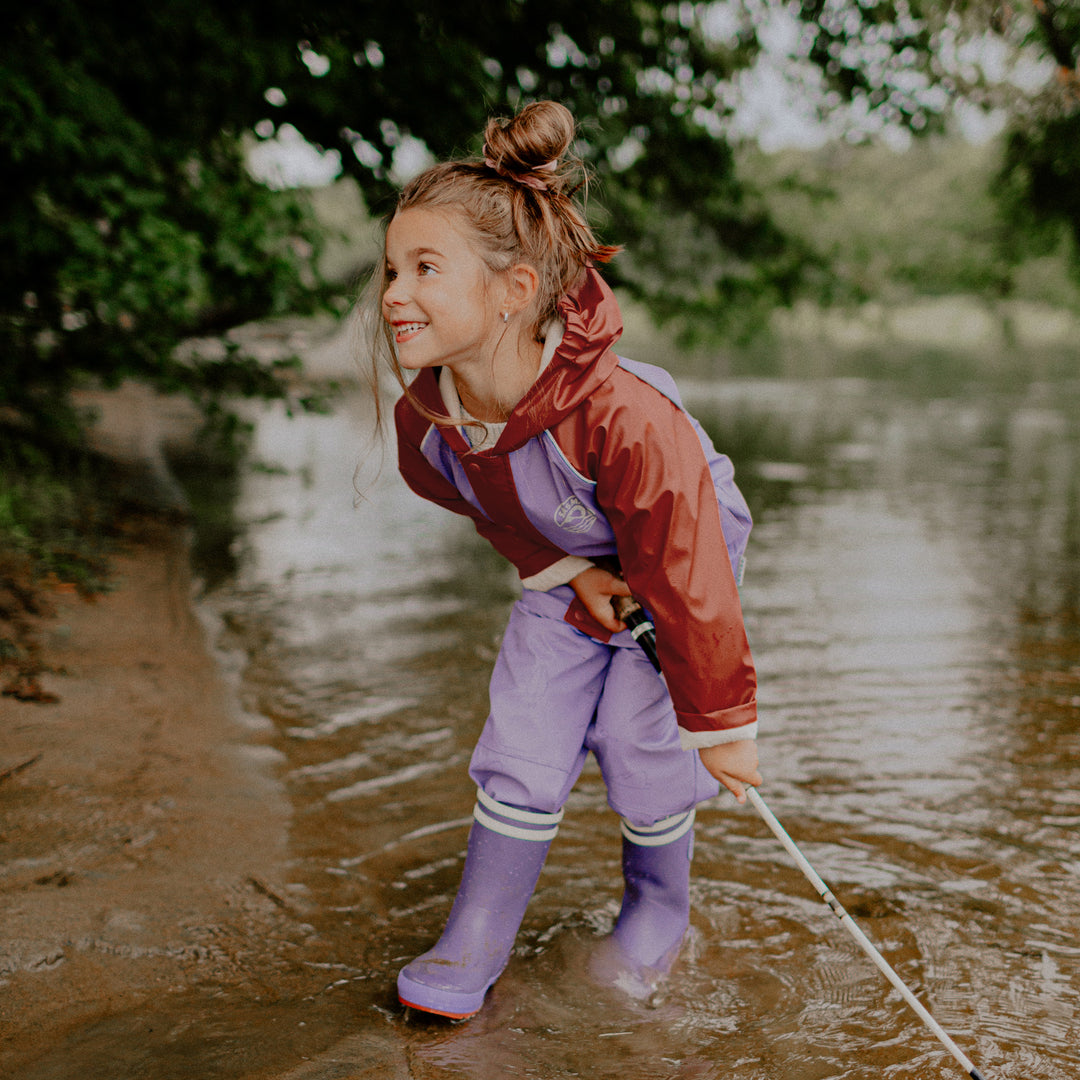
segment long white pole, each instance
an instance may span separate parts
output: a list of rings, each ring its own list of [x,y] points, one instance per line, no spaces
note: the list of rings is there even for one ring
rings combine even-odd
[[[914,995],[891,966],[848,914],[813,868],[754,787],[748,786],[746,790],[749,800],[774,834],[779,839],[823,900],[837,916],[858,944],[901,995],[908,1004],[938,1038],[973,1080],[986,1080],[979,1071]],[[618,598],[613,603],[617,615],[631,627],[635,639],[644,651],[657,671],[661,671],[655,640],[655,630],[641,606],[631,598]]]
[[[822,899],[837,916],[850,934],[888,980],[901,994],[907,1003],[931,1030],[973,1080],[986,1080],[979,1071],[919,1001],[839,902],[802,853],[755,788],[749,786],[746,790],[749,800],[770,829],[783,845]]]

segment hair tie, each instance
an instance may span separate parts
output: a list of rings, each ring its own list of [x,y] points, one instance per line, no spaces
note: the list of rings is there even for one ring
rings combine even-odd
[[[538,177],[514,172],[504,169],[500,169],[493,158],[489,156],[490,152],[485,144],[483,161],[484,165],[510,181],[522,184],[535,190],[543,191],[549,189],[546,181]],[[532,168],[530,172],[544,172],[554,174],[558,166],[558,160],[554,159],[543,164]]]

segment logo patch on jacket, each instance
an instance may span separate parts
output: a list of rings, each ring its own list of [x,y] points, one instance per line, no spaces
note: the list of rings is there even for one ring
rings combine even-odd
[[[553,519],[556,525],[565,530],[572,533],[581,533],[588,532],[596,521],[596,514],[586,506],[575,496],[570,496],[557,507]]]

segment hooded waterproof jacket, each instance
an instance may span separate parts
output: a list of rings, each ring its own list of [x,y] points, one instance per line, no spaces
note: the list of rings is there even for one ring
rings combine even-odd
[[[735,575],[750,531],[750,517],[730,466],[682,405],[673,381],[663,369],[619,358],[612,349],[623,328],[616,299],[594,269],[558,305],[564,331],[554,356],[515,408],[493,447],[475,451],[455,420],[439,425],[419,413],[406,394],[395,407],[400,473],[415,493],[473,521],[479,533],[513,564],[525,582],[572,555],[602,561],[617,558],[622,575],[655,624],[658,652],[678,722],[683,731],[698,734],[688,745],[708,745],[756,735],[756,677],[742,617]],[[440,369],[424,369],[411,384],[410,395],[436,416],[448,412],[439,389]],[[592,637],[606,642],[609,635],[576,599],[566,610],[565,620]]]

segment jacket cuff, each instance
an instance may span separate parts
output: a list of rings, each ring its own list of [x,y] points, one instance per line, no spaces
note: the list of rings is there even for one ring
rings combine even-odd
[[[758,721],[740,727],[717,730],[690,731],[683,727],[679,728],[680,747],[684,750],[696,750],[747,739],[756,739],[758,730]]]
[[[524,588],[537,591],[548,591],[558,586],[567,584],[581,572],[595,565],[592,561],[578,556],[568,555],[541,571],[528,577],[522,578],[522,584]]]
[[[727,709],[721,709],[704,714],[684,712],[676,708],[677,721],[681,731],[693,734],[699,733],[721,737],[714,740],[713,745],[755,736],[747,733],[757,721],[756,700],[751,700]]]

